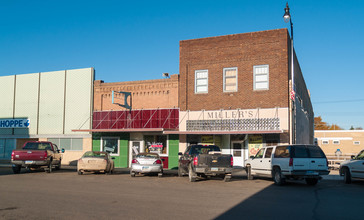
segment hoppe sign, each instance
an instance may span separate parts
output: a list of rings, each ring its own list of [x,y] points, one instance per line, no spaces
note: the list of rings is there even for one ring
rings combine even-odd
[[[30,120],[28,119],[0,119],[0,128],[29,128],[30,126]]]

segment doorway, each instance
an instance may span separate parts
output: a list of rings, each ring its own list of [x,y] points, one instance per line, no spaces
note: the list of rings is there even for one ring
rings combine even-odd
[[[231,144],[231,153],[233,157],[233,166],[236,167],[245,167],[245,162],[247,155],[247,149],[245,146],[245,141],[232,141]]]

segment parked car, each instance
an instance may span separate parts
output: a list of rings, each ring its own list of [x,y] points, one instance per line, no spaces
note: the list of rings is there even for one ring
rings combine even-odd
[[[51,173],[54,166],[57,171],[61,168],[61,162],[62,158],[61,153],[64,153],[66,151],[63,149],[59,151],[58,146],[50,142],[44,141],[30,141],[26,142],[21,150],[13,150],[11,156],[12,169],[15,174],[20,173],[22,167],[29,169],[36,169],[43,168],[46,172]]]
[[[246,161],[246,170],[249,180],[254,176],[264,176],[273,178],[275,185],[283,185],[287,179],[300,180],[304,179],[308,185],[316,185],[323,175],[329,174],[327,158],[319,146],[313,145],[285,145],[281,146],[267,146],[260,149],[257,154]]]
[[[362,150],[355,156],[353,155],[350,160],[345,161],[340,164],[340,169],[339,171],[341,176],[344,176],[344,182],[348,184],[352,182],[352,179],[364,179],[364,150]]]
[[[111,158],[109,153],[101,151],[88,151],[83,154],[83,155],[78,161],[77,166],[77,170],[79,175],[81,175],[85,172],[101,172],[107,174],[112,174],[114,171],[114,163],[113,158]]]
[[[212,176],[219,176],[223,178],[225,182],[230,181],[233,167],[233,159],[232,155],[226,154],[221,154],[221,151],[219,147],[215,145],[190,145],[182,155],[181,151],[179,154],[180,156],[178,167],[178,176],[182,176],[188,174],[190,182],[195,182],[197,178]]]
[[[134,159],[132,160],[130,172],[131,177],[135,177],[136,174],[158,174],[158,178],[163,176],[163,164],[162,160],[157,153],[138,153],[140,154],[136,155]]]

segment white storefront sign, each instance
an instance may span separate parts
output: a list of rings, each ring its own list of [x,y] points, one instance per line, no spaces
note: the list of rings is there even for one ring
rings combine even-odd
[[[28,119],[0,119],[0,128],[29,128],[30,126],[30,120]]]

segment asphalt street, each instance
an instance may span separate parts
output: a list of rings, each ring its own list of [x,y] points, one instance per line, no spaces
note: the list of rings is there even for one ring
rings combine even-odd
[[[333,175],[326,178],[313,187],[307,185],[303,182],[291,182],[281,187],[275,186],[270,179],[261,179],[247,180],[243,171],[235,171],[231,182],[225,182],[217,178],[190,183],[187,177],[177,177],[175,171],[169,171],[164,177],[146,176],[130,177],[127,169],[119,169],[115,175],[96,174],[78,175],[75,169],[70,167],[49,174],[41,171],[28,172],[24,171],[20,174],[12,174],[11,169],[2,167],[0,171],[0,219],[144,219],[362,219],[360,212],[364,199],[364,181],[357,181],[350,185],[344,184],[340,177]]]

